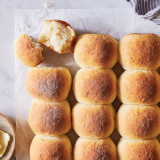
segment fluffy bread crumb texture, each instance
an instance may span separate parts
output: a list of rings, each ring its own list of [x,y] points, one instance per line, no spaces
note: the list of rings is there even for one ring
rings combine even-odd
[[[54,51],[60,54],[65,53],[72,53],[73,51],[73,45],[75,37],[75,31],[73,29],[67,22],[59,20],[45,20],[44,22],[44,26],[39,36],[38,41],[39,43],[43,44],[43,45],[48,47]]]

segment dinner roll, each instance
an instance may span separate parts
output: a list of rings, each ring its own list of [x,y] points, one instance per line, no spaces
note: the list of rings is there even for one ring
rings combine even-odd
[[[34,137],[30,147],[30,160],[72,160],[72,147],[70,141],[67,137],[68,136],[62,135],[64,136],[54,137],[44,137],[36,136]]]
[[[68,95],[70,90],[71,84],[71,76],[69,70],[65,68],[59,67],[57,68],[32,68],[29,72],[26,78],[26,87],[30,95],[34,98],[39,100],[50,101],[61,101],[67,98]]]
[[[115,64],[117,62],[118,48],[118,43],[112,36],[104,34],[84,34],[79,37],[74,49],[74,56],[75,60],[80,67],[88,67],[107,68],[112,68]]]
[[[74,147],[74,152],[73,154],[74,160],[115,160],[117,159],[116,148],[116,147],[112,140],[109,138],[97,140],[96,139],[92,139],[78,138],[78,139]]]
[[[65,100],[66,101],[56,102],[51,102],[35,101],[31,107],[29,113],[28,121],[31,128],[35,134],[46,136],[56,136],[61,135],[66,133],[70,130],[71,126],[71,122],[70,107],[69,103]]]
[[[156,70],[160,65],[160,38],[158,35],[152,34],[129,34],[125,36],[120,40],[119,55],[119,61],[124,69],[126,70],[139,69]]]
[[[15,40],[14,45],[14,52],[18,59],[25,65],[29,67],[34,67],[41,63],[43,61],[42,52],[43,48],[39,46],[41,45],[38,43],[33,42],[31,37],[30,37],[25,34],[23,34],[21,35]]]
[[[40,43],[50,48],[54,51],[60,54],[63,53],[69,53],[73,52],[73,45],[75,38],[75,32],[71,26],[71,25],[64,21],[60,20],[45,20],[44,22],[44,26],[39,36],[38,41]]]
[[[80,137],[98,139],[108,137],[113,131],[115,127],[115,123],[114,121],[115,115],[115,111],[112,105],[90,105],[77,103],[73,108],[72,113],[72,121],[73,127],[76,132]]]
[[[125,71],[121,76],[118,81],[118,96],[121,102],[125,104],[142,104],[151,105],[156,104],[159,102],[160,98],[160,78],[157,72],[155,71],[138,70],[135,70],[131,71]]]
[[[129,140],[122,138],[119,143],[117,147],[118,156],[119,160],[160,160],[160,144],[157,139],[145,140]]]
[[[80,69],[76,74],[74,78],[73,85],[73,90],[76,98],[78,102],[82,103],[91,104],[109,104],[113,102],[116,96],[116,77],[113,71],[112,70],[100,69],[82,68],[84,69]]]
[[[156,137],[159,133],[160,135],[160,109],[157,105],[153,106],[149,106],[141,105],[142,106],[136,105],[122,105],[119,109],[119,110],[116,117],[116,125],[118,130],[122,137],[130,139],[150,139]]]

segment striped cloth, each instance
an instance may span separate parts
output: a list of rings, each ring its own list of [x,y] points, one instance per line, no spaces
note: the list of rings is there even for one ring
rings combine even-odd
[[[138,15],[143,18],[148,19],[152,21],[153,21],[159,25],[160,25],[160,0],[126,0],[130,2],[133,7],[133,8]]]

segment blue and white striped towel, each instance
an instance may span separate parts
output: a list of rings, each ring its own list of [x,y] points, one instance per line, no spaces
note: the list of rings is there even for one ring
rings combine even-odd
[[[132,4],[133,8],[138,15],[143,18],[148,19],[153,21],[159,25],[160,25],[160,0],[127,0]]]

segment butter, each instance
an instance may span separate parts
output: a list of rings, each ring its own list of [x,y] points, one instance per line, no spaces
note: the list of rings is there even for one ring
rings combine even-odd
[[[6,150],[9,142],[10,138],[9,134],[6,133],[0,130],[0,157],[2,157]]]

